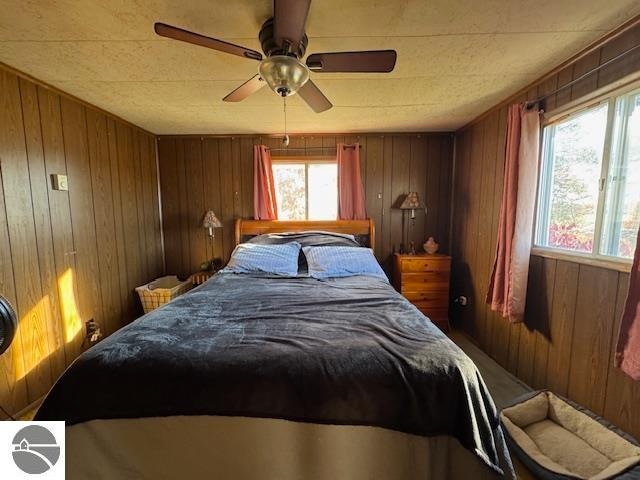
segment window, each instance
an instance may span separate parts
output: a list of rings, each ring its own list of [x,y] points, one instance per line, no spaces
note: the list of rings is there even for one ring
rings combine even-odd
[[[601,102],[549,124],[544,127],[536,235],[536,246],[565,250],[584,255],[629,259],[633,257],[640,218],[640,89],[625,94],[608,98]]]
[[[337,216],[337,165],[335,159],[331,157],[306,157],[280,159],[273,157],[273,169],[278,210],[278,219],[283,220],[335,220]]]
[[[613,130],[611,163],[609,169],[607,193],[604,216],[605,220],[603,227],[603,241],[601,247],[601,254],[629,258],[633,257],[638,228],[640,221],[640,91],[620,97],[616,100],[614,124]]]

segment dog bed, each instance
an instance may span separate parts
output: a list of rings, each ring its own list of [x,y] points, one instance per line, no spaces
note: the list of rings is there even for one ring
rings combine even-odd
[[[578,479],[601,480],[609,479],[640,480],[640,447],[634,439],[591,412],[572,402],[547,391],[532,392],[517,400],[513,405],[502,410],[500,417],[510,449],[533,474],[542,479]]]

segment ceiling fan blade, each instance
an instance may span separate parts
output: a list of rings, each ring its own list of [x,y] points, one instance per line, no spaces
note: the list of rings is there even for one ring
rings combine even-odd
[[[260,89],[266,85],[266,82],[261,78],[259,74],[256,75],[247,81],[223,98],[223,101],[230,102],[238,102],[243,100]]]
[[[309,79],[297,92],[301,97],[316,113],[320,113],[329,109],[333,106],[316,85]]]
[[[294,50],[303,38],[305,31],[305,26],[311,0],[274,0],[274,37],[279,46],[283,46],[286,41],[292,46],[291,50]]]
[[[166,24],[158,22],[154,24],[154,29],[157,34],[161,36],[193,44],[217,50],[222,52],[260,61],[262,58],[262,54],[256,51],[220,40],[205,36]]]
[[[395,66],[397,55],[395,50],[380,50],[376,51],[344,52],[322,53],[312,54],[307,57],[306,62],[309,69],[315,72],[377,72],[384,73],[391,72]]]

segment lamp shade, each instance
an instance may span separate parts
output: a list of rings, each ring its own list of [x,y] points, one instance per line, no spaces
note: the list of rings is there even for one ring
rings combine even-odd
[[[205,215],[202,223],[202,227],[210,229],[214,228],[218,228],[222,227],[222,224],[216,216],[214,212],[212,210],[208,210]]]
[[[409,192],[402,203],[399,208],[405,210],[414,210],[419,209],[425,207],[420,202],[419,197],[417,192]]]
[[[309,72],[306,66],[299,61],[294,57],[283,55],[275,55],[264,59],[261,63],[259,67],[260,76],[264,79],[273,91],[284,97],[293,94],[307,82],[309,78]]]

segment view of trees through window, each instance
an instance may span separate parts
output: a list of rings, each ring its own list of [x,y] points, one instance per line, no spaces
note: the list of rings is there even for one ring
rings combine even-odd
[[[550,170],[547,175],[551,176],[548,226],[546,230],[547,237],[543,239],[543,243],[549,246],[592,253],[593,248],[602,158],[607,112],[607,105],[605,104],[559,124],[547,128],[545,142],[545,149],[548,153],[547,166]]]
[[[335,220],[337,216],[337,166],[335,162],[304,162],[298,163],[293,162],[279,163],[274,160],[273,169],[279,220],[298,220],[302,219],[315,220]]]
[[[542,246],[570,250],[583,253],[628,258],[633,257],[640,218],[640,93],[636,92],[608,100],[546,127],[544,133],[536,244]],[[615,108],[615,116],[610,114]]]

